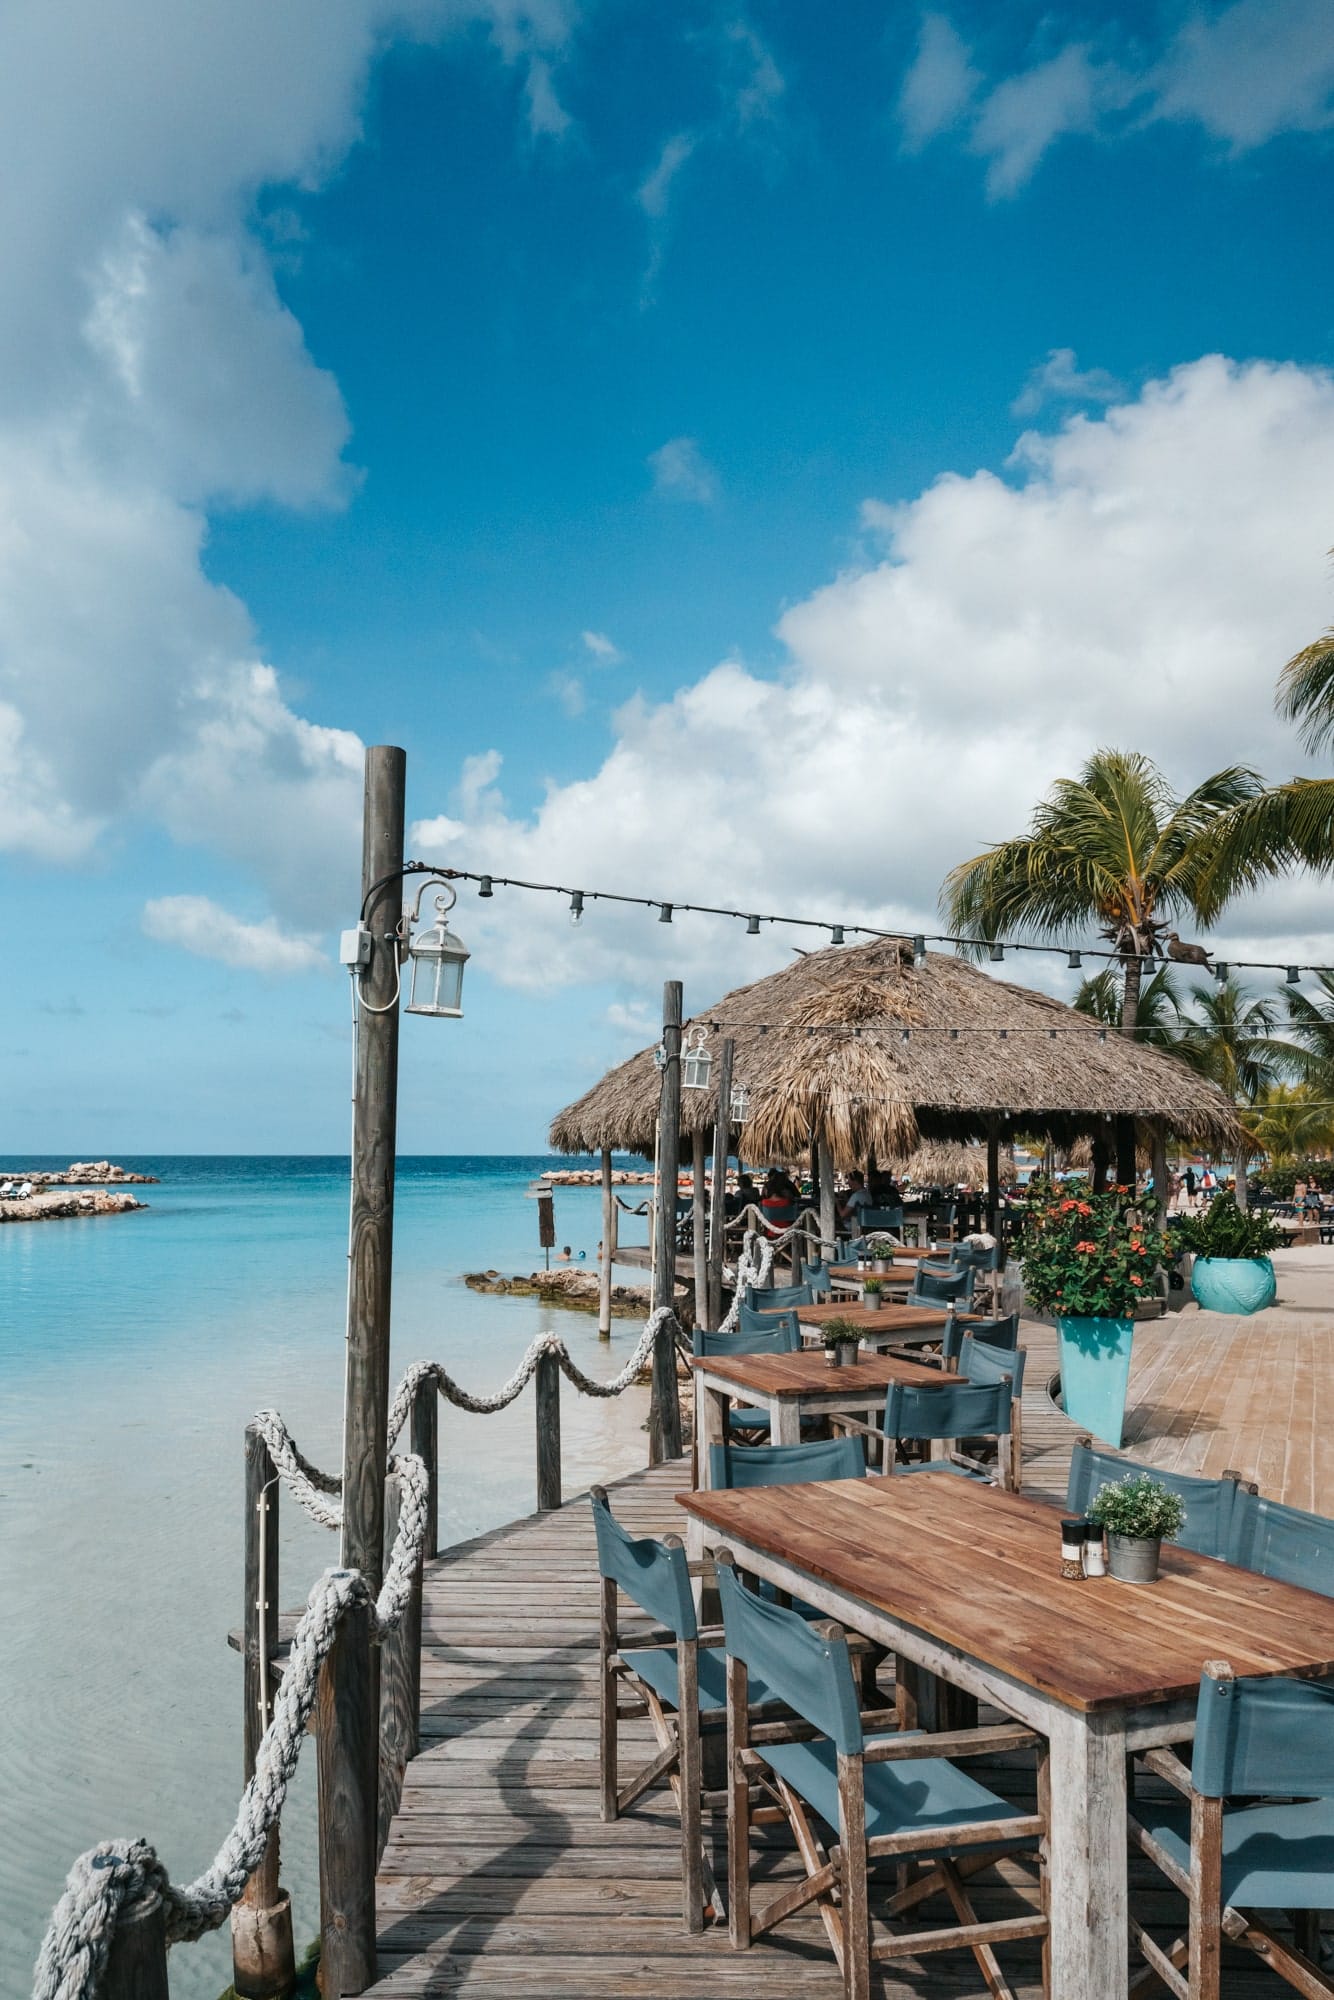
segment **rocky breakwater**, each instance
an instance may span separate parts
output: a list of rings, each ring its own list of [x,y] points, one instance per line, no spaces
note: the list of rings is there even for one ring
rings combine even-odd
[[[64,1189],[57,1187],[34,1191],[28,1195],[0,1196],[0,1223],[120,1214],[146,1209],[147,1204],[125,1191]]]
[[[595,1314],[598,1309],[598,1276],[596,1270],[564,1269],[534,1272],[528,1276],[507,1277],[495,1270],[465,1274],[465,1283],[471,1290],[489,1293],[539,1297],[546,1303]],[[650,1308],[650,1293],[647,1287],[613,1285],[611,1291],[611,1312],[613,1317],[644,1319]]]
[[[75,1162],[61,1172],[41,1171],[8,1176],[9,1180],[26,1181],[38,1186],[157,1185],[157,1177],[129,1172],[117,1164],[104,1160],[95,1162]]]

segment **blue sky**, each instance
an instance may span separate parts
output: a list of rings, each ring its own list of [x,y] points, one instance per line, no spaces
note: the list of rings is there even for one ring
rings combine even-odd
[[[1269,699],[1282,660],[1328,622],[1334,320],[1328,271],[1334,35],[1326,6],[1296,0],[1124,9],[630,5],[627,0],[360,0],[339,12],[130,0],[113,30],[89,4],[14,8],[0,31],[0,239],[13,280],[0,323],[0,855],[15,947],[4,1151],[333,1150],[345,1143],[349,1005],[331,948],[355,901],[360,744],[395,740],[408,748],[414,844],[457,865],[850,919],[928,925],[944,869],[1023,823],[1041,789],[1103,741],[1149,750],[1184,784],[1242,757],[1280,776],[1301,762]],[[559,908],[513,895],[459,909],[472,950],[465,1025],[408,1024],[401,1141],[409,1151],[534,1147],[553,1111],[648,1034],[663,976],[683,976],[690,1006],[784,961],[784,936],[594,912],[577,935]],[[1334,955],[1324,888],[1297,882],[1228,917],[1232,953]]]

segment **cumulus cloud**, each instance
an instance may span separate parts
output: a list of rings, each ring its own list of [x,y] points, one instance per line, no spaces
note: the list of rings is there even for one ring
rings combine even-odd
[[[994,199],[1012,196],[1026,183],[1049,148],[1064,135],[1123,137],[1163,120],[1191,123],[1236,154],[1261,145],[1282,132],[1320,132],[1334,124],[1334,46],[1327,0],[1233,0],[1215,13],[1196,10],[1156,50],[1124,36],[1109,20],[1096,43],[1074,40],[1004,78],[983,80],[968,46],[945,15],[924,14],[919,44],[900,91],[899,114],[904,150],[915,151],[946,130],[962,128],[968,149],[987,160],[987,190]]]
[[[1101,743],[1146,749],[1183,786],[1241,755],[1280,776],[1294,764],[1292,735],[1272,714],[1274,675],[1296,646],[1328,624],[1328,465],[1334,449],[1334,380],[1326,372],[1213,357],[1187,365],[1100,413],[1069,415],[1054,436],[1023,435],[1007,474],[944,475],[912,501],[879,512],[884,554],[841,573],[779,620],[788,666],[773,679],[727,659],[661,702],[633,699],[615,715],[615,743],[599,768],[575,783],[554,785],[529,818],[504,811],[490,782],[477,793],[478,808],[414,829],[414,844],[463,866],[637,894],[931,930],[941,877],[955,862],[1026,825],[1035,800]],[[741,926],[678,914],[672,925],[592,901],[576,933],[558,903],[525,897],[521,911],[500,892],[492,902],[466,902],[457,927],[500,977],[531,986],[609,977],[641,994],[656,976],[685,976],[695,1003],[784,961],[793,940],[776,930],[748,940]],[[1297,906],[1268,895],[1235,913],[1237,935],[1319,929],[1320,898]]]
[[[621,663],[624,657],[623,653],[606,634],[591,630],[584,630],[581,634],[582,644],[598,665],[610,667]]]
[[[1110,402],[1122,393],[1121,383],[1102,367],[1080,371],[1074,350],[1069,348],[1051,349],[1045,361],[1031,372],[1023,390],[1011,405],[1012,413],[1022,416],[1036,414],[1051,401],[1082,402]]]
[[[648,462],[653,474],[653,487],[656,494],[709,506],[717,498],[718,484],[716,473],[702,455],[697,440],[688,436],[680,436],[669,440],[648,456]]]
[[[332,15],[315,0],[199,0],[186,11],[163,0],[132,0],[113,11],[71,0],[58,10],[20,5],[0,15],[0,248],[7,298],[0,324],[0,846],[59,863],[83,860],[112,827],[144,815],[234,860],[266,889],[281,923],[332,922],[357,849],[361,747],[355,737],[297,713],[259,650],[245,606],[209,580],[200,562],[211,508],[258,503],[300,507],[342,505],[355,492],[356,472],[344,459],[349,427],[336,381],[314,361],[274,282],[274,261],[300,241],[301,221],[279,201],[256,220],[257,191],[319,186],[356,142],[369,65],[390,37],[439,40],[481,27],[501,60],[523,75],[533,130],[563,130],[553,71],[575,30],[575,0],[349,0]]]
[[[148,937],[241,970],[280,975],[330,969],[330,963],[314,938],[284,933],[271,917],[255,922],[244,921],[203,895],[176,895],[148,901],[142,913],[142,928]]]

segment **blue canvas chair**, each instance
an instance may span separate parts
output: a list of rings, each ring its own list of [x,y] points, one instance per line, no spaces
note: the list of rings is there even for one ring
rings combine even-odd
[[[1182,1499],[1186,1507],[1185,1523],[1177,1539],[1179,1546],[1220,1559],[1227,1554],[1229,1535],[1240,1475],[1229,1470],[1216,1480],[1167,1471],[1096,1446],[1090,1436],[1077,1439],[1072,1455],[1067,1491],[1067,1509],[1072,1514],[1086,1515],[1096,1494],[1104,1485],[1135,1473],[1148,1473]]]
[[[828,1262],[823,1260],[813,1263],[802,1260],[801,1269],[803,1286],[809,1288],[813,1299],[828,1298],[832,1288],[832,1281]]]
[[[993,1480],[1009,1491],[1019,1491],[1020,1470],[1013,1446],[1013,1396],[1011,1378],[1003,1373],[995,1382],[924,1388],[894,1382],[887,1392],[884,1420],[884,1473],[947,1469],[976,1478]],[[950,1445],[945,1457],[907,1465],[900,1462],[900,1446],[910,1442],[942,1442]],[[994,1469],[957,1448],[959,1440],[995,1440],[997,1456]]]
[[[1188,1934],[1164,1950],[1132,1915],[1132,1935],[1149,1964],[1179,2000],[1219,2000],[1222,1935],[1256,1950],[1271,1969],[1303,1995],[1334,1995],[1334,1983],[1299,1943],[1287,1944],[1255,1912],[1314,1912],[1334,1901],[1334,1683],[1271,1678],[1235,1678],[1226,1662],[1207,1662],[1201,1682],[1190,1770],[1170,1749],[1148,1752],[1143,1762],[1181,1796],[1166,1800],[1136,1798],[1129,1816],[1130,1837],[1189,1902]],[[1297,1939],[1313,1944],[1311,1929],[1298,1915]]]
[[[769,1336],[779,1327],[789,1328],[794,1342],[798,1347],[801,1342],[800,1325],[794,1308],[775,1310],[758,1309],[747,1305],[743,1299],[738,1306],[738,1330],[742,1333]]]
[[[864,1476],[866,1460],[861,1446],[854,1437],[842,1437],[787,1445],[754,1446],[742,1449],[725,1444],[710,1446],[710,1484],[714,1489],[782,1485]]]
[[[946,1322],[941,1340],[941,1362],[945,1367],[955,1367],[964,1336],[969,1333],[991,1345],[1002,1346],[1013,1350],[1017,1349],[1019,1322],[1019,1315],[1014,1313],[999,1318],[989,1319],[969,1315],[965,1324],[952,1315]]]
[[[696,1328],[692,1335],[692,1353],[698,1357],[775,1354],[797,1352],[801,1346],[800,1328],[794,1313],[760,1313],[752,1317],[759,1324],[745,1325],[746,1307],[741,1307],[742,1327],[737,1333],[722,1333]],[[728,1428],[754,1433],[767,1433],[771,1428],[769,1411],[759,1408],[729,1407]]]
[[[971,1306],[975,1285],[975,1274],[972,1268],[957,1270],[921,1265],[904,1302],[909,1305],[943,1308],[949,1306],[965,1311]]]
[[[1045,1935],[1045,1914],[981,1923],[968,1896],[958,1858],[1011,1852],[1035,1844],[1045,1830],[1042,1816],[1023,1812],[934,1752],[932,1738],[921,1731],[867,1734],[890,1726],[893,1712],[861,1713],[846,1637],[833,1622],[815,1627],[748,1590],[738,1579],[725,1550],[716,1561],[728,1660],[729,1863],[730,1936],[740,1949],[790,1914],[816,1904],[827,1928],[849,2000],[868,2000],[873,1961],[971,1948],[992,1993],[1007,1993],[992,1943]],[[956,1923],[871,1939],[868,1864],[888,1853],[901,1863],[926,1862],[927,1876],[893,1898],[897,1916],[944,1888],[954,1909]],[[787,1884],[756,1909],[751,1898],[752,1787],[782,1810],[806,1867],[805,1881]],[[805,1727],[752,1727],[749,1713],[756,1678],[787,1704]],[[1042,1759],[1046,1745],[1032,1732],[1015,1725],[975,1732],[968,1753],[1035,1745]],[[821,1838],[820,1821],[835,1838]]]
[[[904,1218],[902,1206],[878,1208],[864,1207],[858,1213],[858,1223],[863,1234],[882,1232],[897,1236],[902,1230]]]
[[[957,1359],[951,1366],[971,1383],[990,1385],[1008,1376],[1011,1383],[1011,1451],[1018,1483],[1022,1478],[1022,1392],[1027,1350],[995,1345],[979,1338],[971,1325],[964,1334]]]
[[[751,1285],[746,1287],[743,1303],[751,1311],[770,1311],[815,1303],[811,1285],[802,1283],[797,1285],[758,1287]]]
[[[1225,1553],[1228,1561],[1274,1579],[1289,1582],[1334,1598],[1334,1520],[1265,1498],[1241,1485],[1234,1500]]]

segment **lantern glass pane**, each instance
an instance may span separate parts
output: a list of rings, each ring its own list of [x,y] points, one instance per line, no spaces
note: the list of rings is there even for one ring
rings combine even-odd
[[[462,1018],[461,989],[464,966],[469,955],[462,943],[443,926],[437,925],[414,940],[410,948],[412,971],[407,1011],[446,1018]]]
[[[705,1050],[692,1048],[683,1056],[682,1069],[682,1078],[684,1087],[692,1089],[704,1089],[708,1087],[712,1065],[712,1056]]]

